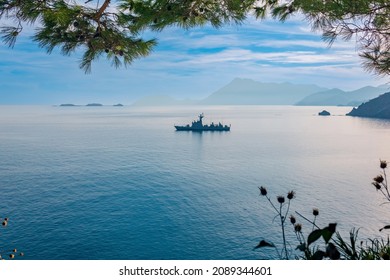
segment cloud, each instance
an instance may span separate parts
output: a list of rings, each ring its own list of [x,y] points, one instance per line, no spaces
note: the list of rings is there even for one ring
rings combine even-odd
[[[239,49],[228,49],[215,54],[209,54],[199,55],[191,59],[189,63],[198,64],[205,64],[227,62],[240,62],[245,61],[258,62],[270,64],[278,63],[282,65],[291,64],[305,64],[307,65],[323,63],[329,63],[338,64],[345,63],[356,63],[354,56],[348,53],[342,53],[340,52],[332,54],[320,54],[315,52],[303,51],[268,52],[270,53],[255,52],[251,50]]]
[[[320,36],[304,29],[306,23],[295,19],[287,24],[281,24],[275,21],[265,21],[261,22],[249,20],[241,26],[225,26],[219,29],[214,29],[208,26],[186,30],[170,28],[158,33],[148,31],[141,35],[147,38],[158,37],[159,44],[151,55],[136,61],[129,68],[115,70],[104,57],[93,63],[91,75],[86,75],[77,67],[81,56],[80,50],[70,57],[60,55],[58,49],[49,56],[26,36],[21,37],[13,50],[0,45],[0,103],[4,102],[7,93],[28,92],[33,96],[41,96],[39,103],[46,99],[49,103],[78,103],[97,102],[108,103],[119,102],[128,104],[143,95],[158,94],[166,94],[184,98],[188,97],[197,98],[205,97],[226,84],[236,77],[249,78],[266,82],[314,83],[326,87],[339,87],[343,89],[352,89],[371,84],[383,84],[385,81],[364,72],[360,65],[361,61],[356,53],[353,42],[338,42],[329,49]]]
[[[329,46],[329,44],[323,41],[305,40],[300,39],[296,40],[274,40],[264,40],[257,42],[257,46],[263,47],[282,48],[286,48],[297,47],[305,49],[315,49],[326,50],[331,48],[333,50],[339,50],[341,49],[354,51],[355,47],[351,43],[345,42],[335,42],[333,45]]]

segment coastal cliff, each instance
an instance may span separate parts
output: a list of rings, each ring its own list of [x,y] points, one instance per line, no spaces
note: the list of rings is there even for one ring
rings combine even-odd
[[[367,117],[371,118],[375,118],[390,119],[390,92],[381,95],[380,96],[360,105],[359,107],[355,108],[350,112],[346,115],[350,116]]]

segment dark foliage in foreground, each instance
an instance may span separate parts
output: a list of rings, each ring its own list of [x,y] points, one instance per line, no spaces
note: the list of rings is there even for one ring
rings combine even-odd
[[[309,226],[309,233],[305,236],[303,223],[297,223],[297,218],[293,215],[289,216],[290,208],[290,202],[296,194],[292,191],[287,194],[288,200],[286,201],[283,196],[277,196],[278,205],[273,203],[268,194],[268,190],[263,186],[259,188],[261,196],[265,197],[276,212],[279,219],[282,233],[282,247],[280,251],[275,244],[269,241],[261,240],[255,249],[267,247],[271,247],[275,249],[279,259],[293,259],[319,260],[328,259],[337,260],[341,259],[348,260],[390,260],[390,239],[381,239],[375,238],[364,240],[359,240],[358,235],[359,230],[352,229],[349,234],[349,239],[344,238],[337,230],[337,223],[329,223],[328,226],[321,228],[317,225],[316,221],[319,214],[319,209],[312,209],[312,218],[310,219],[297,212],[294,213]],[[377,191],[381,193],[389,203],[390,201],[390,192],[386,174],[387,162],[381,160],[380,165],[381,173],[373,178],[373,185]],[[297,241],[295,250],[289,249],[288,245],[294,243],[286,240],[285,230],[288,216]],[[384,225],[378,230],[381,231],[390,229],[390,224]]]

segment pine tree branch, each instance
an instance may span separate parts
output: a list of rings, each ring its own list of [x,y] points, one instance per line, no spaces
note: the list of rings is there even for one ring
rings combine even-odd
[[[98,21],[99,22],[102,15],[109,5],[111,1],[112,0],[105,0],[105,1],[96,14],[95,18],[97,22]]]

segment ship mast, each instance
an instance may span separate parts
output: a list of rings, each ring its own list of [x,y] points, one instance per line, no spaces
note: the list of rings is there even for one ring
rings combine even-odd
[[[199,116],[199,121],[200,125],[204,125],[202,123],[202,119],[204,118],[204,114],[202,112]]]

